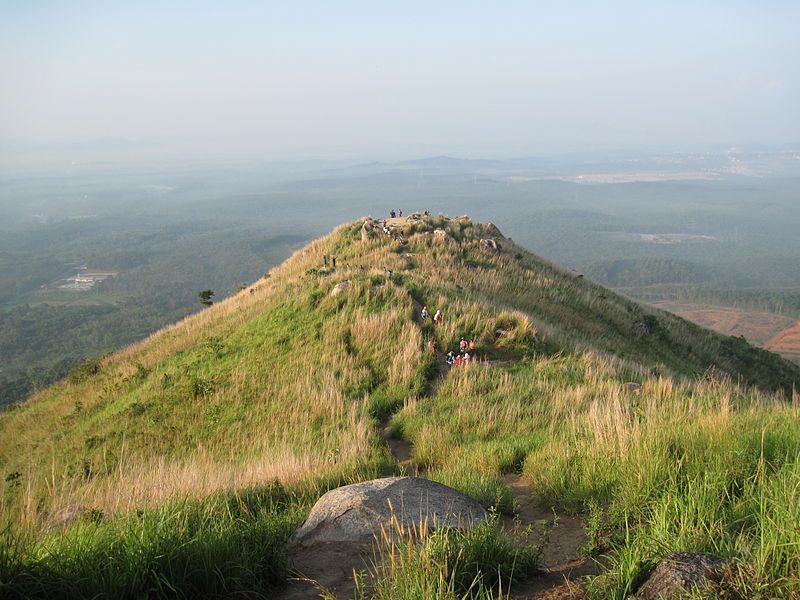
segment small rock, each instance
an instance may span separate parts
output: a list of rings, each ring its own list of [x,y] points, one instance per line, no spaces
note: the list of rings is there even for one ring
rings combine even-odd
[[[635,382],[625,382],[622,386],[626,391],[632,393],[637,394],[641,393],[643,388],[642,384]]]
[[[669,600],[681,597],[682,593],[707,584],[718,583],[723,579],[727,570],[731,568],[732,564],[730,560],[707,554],[680,552],[668,555],[660,562],[633,596],[629,596],[628,600]]]
[[[54,519],[53,519],[56,524],[63,527],[67,527],[77,522],[86,511],[86,509],[79,505],[72,504],[64,506],[53,515]]]
[[[352,285],[351,280],[345,280],[335,285],[332,289],[330,293],[331,296],[335,296],[341,293],[348,291]]]
[[[495,240],[491,239],[481,239],[479,243],[481,248],[484,250],[495,253],[499,251],[500,246]]]

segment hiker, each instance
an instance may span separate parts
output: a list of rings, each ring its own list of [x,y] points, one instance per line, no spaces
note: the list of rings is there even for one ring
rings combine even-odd
[[[474,353],[476,349],[476,343],[474,339],[470,339],[469,342],[469,350]]]
[[[392,270],[388,269],[386,271],[386,277],[387,281],[391,281],[393,273]]]
[[[402,217],[403,216],[403,212],[401,208],[399,211],[399,217]]]
[[[466,352],[468,345],[468,344],[464,337],[461,337],[459,344],[459,349],[462,354]]]
[[[336,266],[336,258],[337,257],[333,256],[331,258],[332,264],[332,266],[335,270]]]
[[[430,315],[427,306],[423,306],[421,310],[421,315],[420,315],[422,320],[426,320]]]
[[[328,263],[328,257],[327,255],[323,255],[323,266],[326,267],[327,267]]]
[[[438,309],[434,315],[433,320],[433,324],[437,325],[441,324],[443,317],[443,313],[439,310]]]
[[[431,338],[429,342],[429,349],[431,353],[435,355],[437,350],[437,343],[435,339]]]
[[[453,351],[450,351],[447,355],[447,364],[452,366],[455,363],[456,357]]]
[[[463,363],[464,358],[460,355],[458,355],[454,357],[453,366],[461,366]]]
[[[390,216],[391,218],[395,218],[396,217],[396,213],[394,209],[393,208],[390,212]]]
[[[463,356],[463,362],[466,366],[467,365],[470,363],[472,357],[471,356],[468,352],[465,352]]]

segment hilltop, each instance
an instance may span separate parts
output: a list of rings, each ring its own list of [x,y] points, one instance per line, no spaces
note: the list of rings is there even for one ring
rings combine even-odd
[[[799,473],[800,433],[792,392],[800,380],[800,367],[745,341],[713,333],[666,312],[638,304],[526,251],[491,224],[473,223],[468,217],[416,216],[385,222],[366,218],[341,227],[304,247],[258,282],[230,298],[103,359],[87,362],[65,379],[0,415],[0,470],[6,478],[1,510],[20,551],[0,555],[0,575],[24,593],[41,584],[38,594],[106,594],[133,597],[145,590],[181,589],[184,595],[258,594],[281,586],[286,574],[284,542],[314,499],[330,487],[413,468],[506,514],[520,509],[521,499],[586,523],[588,550],[607,554],[607,572],[593,581],[588,593],[624,595],[665,551],[710,550],[741,560],[744,587],[781,582],[790,595],[800,569],[790,483]],[[476,340],[475,360],[468,366],[447,368],[441,352],[457,348],[461,335]],[[445,314],[441,326],[419,318],[422,305]],[[428,351],[434,339],[440,352]]]

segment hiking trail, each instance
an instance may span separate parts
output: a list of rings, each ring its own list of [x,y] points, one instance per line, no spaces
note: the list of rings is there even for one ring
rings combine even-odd
[[[540,572],[512,586],[508,600],[571,600],[585,597],[579,579],[597,572],[597,564],[580,553],[588,538],[581,518],[573,515],[556,515],[535,505],[533,488],[519,473],[504,475],[504,482],[512,493],[515,505],[515,517],[504,516],[501,520],[504,528],[519,545],[538,544],[542,549]],[[293,578],[280,596],[280,600],[309,600],[332,597],[341,600],[352,598],[355,593],[354,572],[368,569],[374,557],[365,557],[356,552],[341,550],[337,552],[308,552],[292,556],[295,571],[304,575]],[[425,473],[414,460],[412,442],[393,436],[389,424],[392,416],[387,416],[379,425],[380,433],[391,455],[405,474],[425,478]],[[440,349],[436,354],[436,368],[432,369],[420,399],[435,397],[451,369]],[[412,296],[415,324],[422,329],[423,323],[421,316],[422,303]],[[509,360],[498,360],[481,363],[490,366],[514,364]]]
[[[582,555],[581,551],[588,539],[583,521],[579,516],[563,514],[558,515],[540,508],[534,503],[534,490],[521,474],[512,473],[504,475],[504,481],[514,497],[516,517],[502,517],[504,528],[520,543],[542,545],[541,572],[527,580],[515,583],[511,590],[510,600],[564,600],[583,598],[583,593],[580,578],[597,573],[597,566],[594,561]],[[389,436],[388,420],[382,427],[383,436],[394,459],[410,475],[425,477],[413,459],[413,445],[407,440]],[[437,369],[429,379],[423,397],[429,398],[435,397],[450,369],[442,353],[437,353]],[[421,312],[422,304],[412,296],[416,324],[422,326]],[[498,360],[485,363],[494,366],[514,364],[512,360]]]

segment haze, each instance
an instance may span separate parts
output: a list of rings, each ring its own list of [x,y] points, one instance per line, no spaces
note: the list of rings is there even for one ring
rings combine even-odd
[[[167,153],[218,156],[228,153],[280,158],[297,156],[380,157],[440,153],[507,156],[536,152],[623,147],[688,147],[707,144],[786,144],[800,140],[799,104],[800,8],[793,2],[614,3],[424,3],[225,2],[221,3],[143,1],[134,3],[74,2],[5,3],[0,10],[0,143],[6,156],[41,156],[44,149],[66,153],[89,149],[101,157],[153,157]]]

